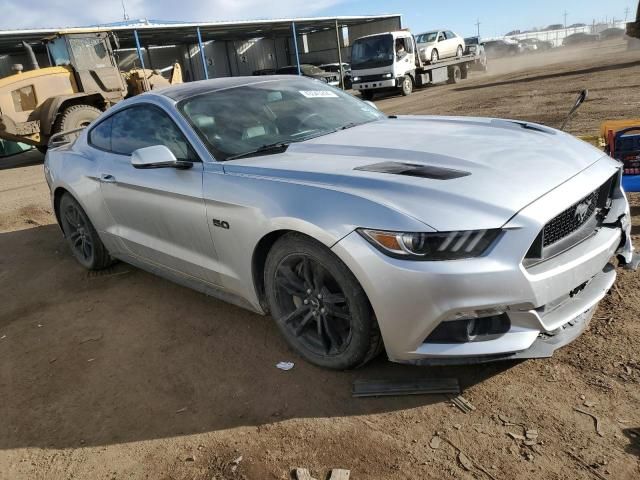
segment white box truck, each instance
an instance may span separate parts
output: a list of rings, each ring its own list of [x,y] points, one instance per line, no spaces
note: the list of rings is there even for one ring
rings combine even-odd
[[[392,90],[396,90],[405,95],[411,94],[414,88],[436,83],[457,83],[467,78],[469,70],[474,68],[486,69],[486,58],[482,58],[479,49],[467,49],[462,57],[438,61],[434,63],[424,61],[419,52],[413,35],[408,29],[366,36],[358,39],[352,44],[351,61],[353,89],[359,91],[364,99],[371,100],[376,93]]]

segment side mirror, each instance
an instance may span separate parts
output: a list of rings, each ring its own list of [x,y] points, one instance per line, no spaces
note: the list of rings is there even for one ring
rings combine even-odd
[[[441,42],[445,40],[444,36],[439,36],[437,41],[440,42]]]
[[[193,166],[193,162],[177,160],[174,154],[165,145],[156,145],[135,150],[131,156],[131,163],[134,168],[140,169],[163,168],[168,168],[187,169]]]
[[[379,109],[375,103],[369,100],[366,100],[363,102],[374,108],[377,110],[379,110]]]

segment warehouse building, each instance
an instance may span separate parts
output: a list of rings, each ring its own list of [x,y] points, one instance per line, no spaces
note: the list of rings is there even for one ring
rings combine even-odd
[[[394,14],[374,16],[324,17],[291,19],[195,23],[162,22],[142,20],[103,25],[87,28],[18,30],[0,31],[0,78],[11,75],[13,64],[23,64],[26,69],[29,64],[22,41],[32,45],[40,66],[48,66],[51,62],[41,41],[59,32],[78,33],[94,30],[113,32],[120,43],[116,53],[121,69],[127,70],[135,66],[161,70],[179,62],[183,69],[185,81],[228,76],[249,75],[261,70],[271,70],[288,65],[333,63],[340,61],[348,62],[350,58],[350,45],[352,41],[363,36],[402,28],[401,15]]]

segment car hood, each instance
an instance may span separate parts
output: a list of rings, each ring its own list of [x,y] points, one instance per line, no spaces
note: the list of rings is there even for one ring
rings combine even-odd
[[[406,116],[381,120],[292,145],[283,153],[225,162],[225,172],[232,174],[254,175],[333,189],[366,198],[410,216],[439,231],[493,228],[501,227],[523,208],[568,180],[603,157],[603,153],[590,145],[562,132],[536,124],[487,118],[425,117]],[[404,169],[408,163],[419,170],[420,176],[397,171]]]

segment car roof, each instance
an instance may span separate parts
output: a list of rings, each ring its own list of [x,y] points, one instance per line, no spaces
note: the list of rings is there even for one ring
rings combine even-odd
[[[185,99],[202,94],[249,85],[277,81],[284,81],[291,80],[299,77],[292,77],[289,75],[269,75],[265,76],[256,76],[228,77],[184,83],[168,87],[154,92],[154,93],[168,97],[178,102]]]

